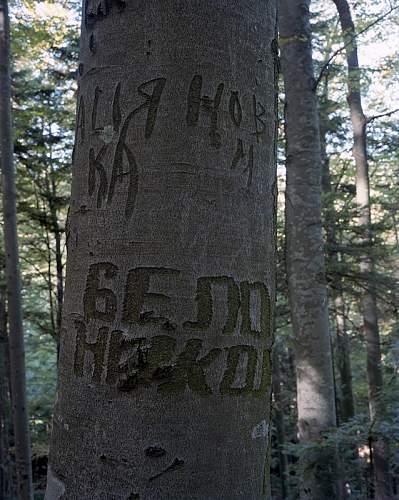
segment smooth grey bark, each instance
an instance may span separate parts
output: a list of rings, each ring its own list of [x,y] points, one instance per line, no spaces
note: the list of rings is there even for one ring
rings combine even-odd
[[[335,449],[317,446],[326,431],[336,426],[335,396],[329,326],[321,214],[321,173],[322,169],[317,102],[314,86],[311,39],[309,20],[309,1],[297,0],[279,0],[279,23],[282,71],[284,77],[285,95],[286,165],[287,170],[286,189],[286,244],[287,268],[291,317],[296,341],[297,395],[299,438],[302,444],[313,444],[313,452],[309,450],[303,458],[300,497],[304,499],[327,498],[339,498]]]
[[[23,333],[18,243],[16,209],[15,174],[14,168],[11,111],[10,54],[8,5],[7,0],[0,0],[0,142],[1,154],[4,240],[6,263],[5,268],[7,292],[7,302],[9,333],[11,394],[14,429],[18,495],[21,500],[33,499],[30,443],[28,421],[26,395],[25,366],[24,339]]]
[[[380,395],[383,385],[377,303],[374,280],[374,264],[372,252],[373,239],[371,229],[371,218],[370,189],[367,152],[367,120],[362,108],[361,82],[355,28],[352,18],[350,7],[346,0],[333,0],[337,8],[346,49],[346,55],[348,71],[348,94],[347,99],[349,106],[354,139],[353,152],[356,168],[356,197],[359,225],[362,230],[359,234],[361,244],[364,250],[360,256],[360,271],[368,279],[361,301],[366,342],[369,410],[372,426],[383,418],[384,408]],[[382,439],[376,439],[372,436],[373,444],[374,468],[376,497],[380,500],[392,498],[392,480],[389,470],[389,445]]]
[[[268,462],[271,383],[270,378],[275,261],[276,158],[276,6],[272,0],[204,0],[200,1],[140,0],[133,2],[87,0],[84,4],[80,53],[78,103],[71,204],[67,232],[68,258],[59,365],[58,394],[54,416],[46,499],[64,499],[258,499],[269,498]]]

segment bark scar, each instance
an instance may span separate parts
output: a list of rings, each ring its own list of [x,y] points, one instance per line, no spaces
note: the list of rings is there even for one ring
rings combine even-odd
[[[166,473],[169,472],[176,470],[184,465],[185,461],[176,457],[172,463],[164,470],[157,474],[149,478],[149,481],[152,481],[160,477]]]

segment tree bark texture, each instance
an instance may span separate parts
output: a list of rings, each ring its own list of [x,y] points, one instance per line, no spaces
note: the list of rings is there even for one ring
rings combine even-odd
[[[314,83],[309,15],[309,1],[295,0],[279,0],[279,19],[281,58],[285,89],[286,165],[287,169],[286,192],[286,246],[289,295],[292,322],[296,341],[297,394],[299,437],[301,442],[316,445],[322,438],[322,433],[336,425],[335,396],[329,326],[321,214],[321,171],[322,165],[320,145],[318,111]],[[303,499],[337,497],[335,472],[336,458],[333,450],[315,446],[315,453],[308,452],[303,464],[303,474],[300,494]]]
[[[254,499],[269,498],[268,460],[271,383],[270,378],[275,261],[276,11],[275,2],[263,0],[138,0],[134,2],[85,0],[83,14],[71,207],[67,231],[68,259],[59,366],[59,383],[53,428],[46,499]]]
[[[381,355],[377,305],[374,281],[374,263],[372,253],[370,190],[367,151],[367,120],[364,114],[362,104],[360,70],[356,39],[356,32],[351,13],[350,6],[346,0],[333,0],[337,8],[341,26],[343,39],[346,46],[346,55],[348,70],[348,99],[354,139],[353,152],[356,168],[356,199],[358,211],[359,224],[362,229],[361,241],[364,251],[360,257],[360,271],[368,280],[361,301],[366,342],[369,409],[372,424],[380,420],[384,412],[383,403],[379,396],[383,386],[383,376],[381,364]],[[392,481],[389,471],[389,445],[381,439],[373,440],[374,467],[376,496],[379,500],[392,498]]]
[[[11,110],[10,57],[8,4],[7,0],[0,0],[0,144],[1,154],[4,238],[6,262],[7,305],[8,313],[10,360],[10,375],[15,444],[18,495],[21,500],[33,499],[32,484],[31,459],[26,396],[25,365],[24,338],[23,333],[18,241],[17,230],[15,176],[13,158],[13,148]]]

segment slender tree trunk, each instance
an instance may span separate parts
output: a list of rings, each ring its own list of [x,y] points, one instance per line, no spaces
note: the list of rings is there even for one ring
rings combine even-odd
[[[62,250],[61,246],[62,240],[62,235],[58,219],[58,213],[53,200],[50,204],[51,219],[55,242],[55,253],[56,273],[57,287],[56,285],[57,308],[56,320],[57,332],[57,342],[59,342],[61,328],[64,285],[62,254]],[[56,195],[56,189],[55,182],[52,180],[52,196],[54,201]]]
[[[59,343],[62,319],[62,311],[64,288],[64,275],[63,277],[64,268],[62,260],[62,250],[61,246],[62,240],[62,233],[60,227],[57,206],[57,186],[55,180],[55,172],[52,159],[52,150],[51,150],[49,163],[50,171],[48,182],[49,197],[48,201],[50,212],[51,230],[54,235],[55,245],[56,282],[57,280],[56,291],[57,302],[56,325],[57,329],[56,334],[57,342],[57,346],[59,349]],[[52,135],[51,125],[50,123],[49,129],[50,143]]]
[[[313,86],[314,82],[309,14],[309,1],[297,0],[279,0],[279,11],[281,56],[286,98],[285,120],[287,146],[286,155],[287,176],[286,193],[286,226],[287,268],[292,322],[296,340],[297,396],[299,435],[301,443],[313,444],[313,452],[307,452],[302,465],[303,474],[300,495],[302,499],[329,498],[339,498],[337,487],[337,467],[335,450],[318,446],[324,432],[336,426],[335,399],[325,274],[321,214],[321,170],[322,164],[320,146],[317,100]]]
[[[330,262],[332,275],[332,282],[331,286],[334,306],[334,315],[336,330],[336,353],[335,360],[339,375],[340,386],[338,391],[339,409],[339,421],[345,422],[354,416],[355,412],[354,400],[352,384],[352,373],[350,355],[350,347],[346,324],[346,310],[342,284],[342,280],[340,274],[340,263],[338,251],[337,231],[336,225],[337,215],[335,209],[331,184],[330,163],[329,158],[326,152],[326,135],[328,128],[328,124],[322,112],[321,111],[320,122],[320,133],[322,164],[322,188],[325,199],[325,222],[327,246],[327,254]],[[323,100],[326,100],[328,96],[328,81],[326,78],[323,96]]]
[[[355,416],[355,409],[352,382],[352,373],[350,355],[350,347],[346,324],[346,312],[342,286],[335,289],[334,305],[337,342],[337,351],[336,362],[340,378],[340,421],[346,422]]]
[[[337,215],[334,204],[334,194],[332,190],[329,158],[326,151],[326,135],[328,128],[328,123],[324,114],[321,109],[320,118],[320,133],[323,168],[322,177],[322,187],[325,199],[325,222],[327,245],[327,253],[332,273],[331,288],[333,298],[335,326],[336,330],[336,343],[334,355],[334,360],[339,376],[339,385],[336,384],[337,420],[338,425],[354,417],[355,413],[355,407],[352,382],[352,374],[349,337],[347,332],[346,315],[347,315],[340,269],[342,262],[339,258],[338,248],[339,244],[339,234],[337,230]],[[352,465],[349,471],[340,462],[341,472],[341,478],[340,485],[343,497],[346,490],[347,481],[360,492],[362,487],[361,472],[357,464],[359,458],[357,448],[353,446],[352,455]],[[328,81],[326,76],[325,86],[323,94],[323,102],[328,96]]]
[[[6,259],[7,302],[8,308],[11,392],[14,428],[18,487],[18,495],[21,500],[33,499],[30,445],[26,396],[24,343],[22,317],[18,242],[17,231],[15,181],[15,174],[14,170],[11,113],[11,96],[9,51],[9,28],[8,5],[7,0],[0,0],[0,139],[3,192],[4,235]]]
[[[269,431],[271,386],[270,373],[275,257],[276,16],[275,2],[265,0],[180,2],[169,0],[140,0],[133,2],[87,0],[83,14],[77,118],[71,204],[68,226],[68,259],[59,366],[58,398],[55,409],[46,499],[81,499],[258,499],[269,498]]]
[[[58,218],[58,213],[56,204],[57,196],[57,189],[54,177],[55,173],[51,163],[50,157],[50,174],[46,176],[46,186],[48,193],[49,222],[46,227],[47,239],[49,254],[48,266],[49,270],[49,291],[52,315],[52,325],[54,329],[54,337],[57,343],[57,348],[59,349],[62,315],[62,311],[64,287],[63,265],[62,258],[62,234]],[[53,253],[55,253],[56,289],[56,308],[53,307],[52,298],[53,289],[52,278],[52,271],[54,263],[53,257]],[[54,238],[55,248],[52,247],[52,241],[50,238],[50,233]]]
[[[287,471],[287,461],[285,453],[283,452],[283,448],[285,441],[285,433],[284,418],[282,397],[281,390],[280,361],[278,353],[278,347],[275,345],[273,359],[273,380],[274,418],[276,430],[278,453],[281,492],[281,498],[286,499],[288,496]]]
[[[363,314],[367,354],[367,367],[370,417],[373,424],[382,418],[384,411],[383,404],[379,396],[383,386],[383,381],[376,295],[374,286],[374,265],[372,251],[370,192],[367,151],[367,121],[362,108],[361,86],[360,71],[357,48],[355,27],[352,18],[349,3],[345,0],[333,0],[338,10],[343,37],[346,47],[346,54],[348,70],[348,101],[354,137],[353,154],[356,166],[356,197],[361,233],[361,243],[364,250],[360,258],[360,271],[367,279],[367,284],[361,302]],[[376,496],[379,500],[392,498],[392,482],[389,470],[389,451],[388,444],[381,439],[373,439],[374,471],[375,476]]]
[[[7,322],[6,313],[6,296],[4,287],[0,284],[0,499],[6,499],[10,498],[11,479],[12,475],[9,451],[9,426],[10,420],[9,415],[10,409],[9,386],[9,370],[8,347]]]
[[[47,277],[46,281],[50,312],[51,334],[58,346],[59,344],[59,338],[57,335],[57,327],[56,318],[57,310],[55,304],[54,295],[53,288],[54,290],[52,270],[53,259],[51,243],[50,232],[48,221],[46,219],[45,225],[43,229],[45,234],[45,241],[47,252],[46,258],[47,262]]]

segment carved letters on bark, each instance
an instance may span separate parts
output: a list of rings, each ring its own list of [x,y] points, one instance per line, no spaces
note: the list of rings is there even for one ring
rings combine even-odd
[[[178,322],[171,312],[180,306],[178,298],[152,291],[154,281],[183,279],[184,273],[176,269],[156,267],[139,267],[128,270],[124,278],[122,298],[116,292],[115,279],[122,279],[119,268],[111,262],[98,262],[90,266],[83,298],[83,316],[73,320],[69,327],[76,339],[73,368],[75,376],[88,378],[91,382],[115,386],[122,392],[132,392],[144,387],[155,387],[159,394],[189,391],[200,396],[215,394],[232,396],[243,395],[261,396],[269,388],[270,362],[270,346],[266,349],[271,337],[271,305],[268,287],[262,282],[238,281],[232,276],[201,276],[196,278],[195,307],[197,317]],[[77,145],[87,152],[87,193],[94,201],[94,210],[103,210],[107,206],[113,210],[122,198],[125,219],[133,217],[137,201],[142,170],[138,160],[138,141],[147,144],[159,129],[167,111],[168,80],[160,77],[142,83],[130,96],[125,86],[125,97],[134,101],[130,109],[123,100],[125,82],[113,80],[111,87],[101,89],[98,85],[90,92],[83,93],[79,99],[76,131]],[[267,131],[267,112],[261,100],[252,92],[229,89],[225,82],[217,81],[212,84],[209,96],[205,94],[206,81],[202,75],[195,73],[189,84],[182,105],[182,121],[185,127],[209,135],[209,151],[230,147],[223,156],[228,160],[222,168],[240,183],[243,175],[246,189],[251,189],[256,163],[256,149],[264,145]],[[220,296],[224,301],[224,312],[220,311]],[[215,305],[215,293],[219,298]]]
[[[88,160],[88,193],[90,197],[95,196],[97,209],[101,209],[105,203],[109,206],[113,203],[116,183],[122,183],[126,186],[125,217],[130,220],[134,212],[140,177],[140,167],[137,162],[134,147],[127,138],[129,126],[143,127],[145,142],[150,140],[156,127],[158,114],[161,108],[167,82],[166,78],[155,78],[138,86],[137,90],[138,104],[122,118],[121,102],[122,82],[118,82],[113,89],[112,103],[108,104],[104,96],[104,90],[97,86],[94,91],[91,103],[85,102],[90,96],[80,96],[77,115],[76,136],[80,147],[90,135],[96,135],[103,140],[98,144],[90,144]],[[250,188],[252,184],[256,149],[267,130],[267,115],[266,110],[260,99],[254,94],[245,102],[237,90],[228,90],[223,82],[218,83],[212,98],[203,94],[203,75],[194,75],[187,91],[185,122],[188,128],[208,123],[210,148],[220,149],[228,134],[234,134],[236,147],[231,152],[227,167],[233,172],[239,166],[242,170],[242,174],[246,176],[246,187]],[[231,128],[226,131],[219,128],[220,114],[224,109],[229,117]],[[248,118],[248,126],[252,128],[246,141],[242,137],[245,132],[241,127],[244,117]],[[104,107],[102,115],[108,117],[108,124],[99,121],[99,108]],[[90,117],[85,111],[91,109]],[[142,116],[146,118],[143,126],[142,122]]]
[[[180,324],[173,318],[160,314],[161,307],[173,303],[173,297],[153,291],[152,278],[171,280],[182,275],[177,269],[150,267],[132,268],[126,275],[123,300],[119,304],[117,295],[113,290],[113,284],[119,273],[117,266],[108,262],[99,262],[90,266],[83,299],[84,315],[81,319],[74,319],[75,348],[73,370],[76,377],[86,377],[94,383],[114,385],[122,392],[130,392],[142,387],[155,386],[158,393],[181,393],[187,389],[200,396],[215,394],[261,396],[269,387],[270,363],[270,351],[250,344],[251,340],[261,340],[263,345],[271,338],[271,306],[268,288],[264,283],[245,281],[239,282],[228,276],[210,276],[197,278],[195,299],[197,312],[195,321],[185,321]],[[214,329],[215,314],[214,294],[217,289],[219,297],[224,297],[225,309],[220,347],[207,348],[207,342]],[[153,325],[159,333],[152,336],[143,336],[143,328]],[[117,318],[127,331],[111,328]],[[90,356],[90,367],[85,369],[85,360]],[[231,345],[238,337],[241,343]],[[198,336],[191,338],[194,331]],[[259,307],[252,306],[256,301]]]

